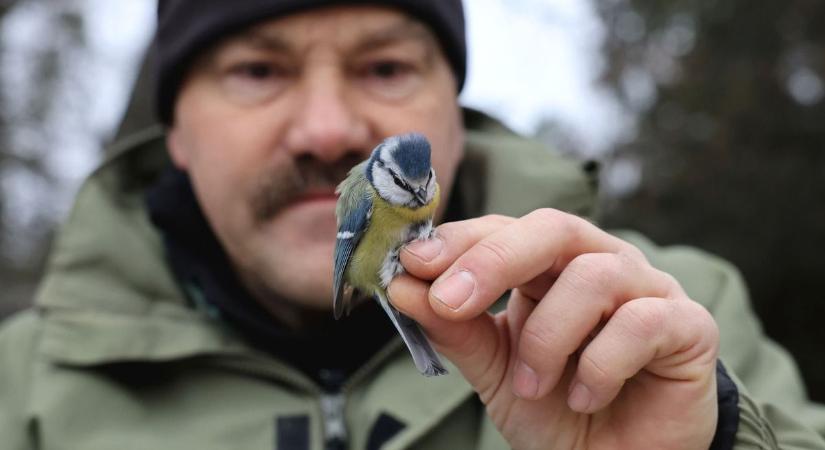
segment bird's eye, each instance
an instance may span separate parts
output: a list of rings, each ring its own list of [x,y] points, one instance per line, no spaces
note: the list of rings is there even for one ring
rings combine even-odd
[[[397,176],[394,172],[390,171],[390,173],[392,177],[395,184],[399,187],[406,190],[407,188],[406,183]]]

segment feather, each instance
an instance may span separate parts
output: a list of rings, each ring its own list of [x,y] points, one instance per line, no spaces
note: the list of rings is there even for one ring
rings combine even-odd
[[[439,357],[432,347],[429,341],[417,323],[393,307],[389,302],[386,293],[380,291],[376,293],[376,299],[385,311],[398,331],[412,356],[416,368],[424,375],[429,377],[447,374],[448,370],[444,366]]]
[[[333,302],[335,319],[339,319],[345,312],[349,312],[352,295],[344,295],[345,285],[344,275],[355,250],[369,224],[372,203],[369,196],[362,196],[356,207],[343,217],[339,217],[339,224],[334,254]]]

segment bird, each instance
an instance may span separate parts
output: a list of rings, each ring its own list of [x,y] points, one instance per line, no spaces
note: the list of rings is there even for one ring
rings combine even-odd
[[[337,231],[334,256],[333,293],[333,309],[335,320],[349,313],[355,298],[373,297],[387,314],[408,348],[417,369],[425,376],[444,375],[448,372],[417,322],[395,309],[390,302],[387,287],[392,279],[405,271],[398,258],[402,246],[416,239],[427,239],[434,236],[433,217],[439,203],[440,191],[434,170],[431,166],[431,147],[426,137],[418,133],[389,136],[375,147],[368,158],[352,168],[335,190],[339,196],[336,205]]]

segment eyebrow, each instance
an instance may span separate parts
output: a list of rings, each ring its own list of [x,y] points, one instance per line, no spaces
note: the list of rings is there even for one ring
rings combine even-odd
[[[415,40],[426,44],[428,49],[434,45],[435,41],[431,32],[423,25],[417,21],[411,18],[406,18],[401,21],[369,34],[361,38],[355,47],[357,50],[364,51],[373,50],[402,41]]]
[[[291,50],[292,46],[289,44],[288,40],[281,36],[281,33],[276,31],[263,31],[254,29],[239,36],[237,41],[260,50],[277,51],[287,52]]]

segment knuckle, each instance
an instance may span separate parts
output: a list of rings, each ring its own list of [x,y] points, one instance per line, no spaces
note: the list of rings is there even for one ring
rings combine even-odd
[[[514,250],[507,244],[499,240],[490,239],[486,239],[481,241],[477,244],[477,248],[485,260],[491,260],[494,265],[501,268],[507,267],[516,260]]]
[[[573,277],[566,280],[574,284],[583,284],[591,289],[601,292],[613,284],[619,274],[619,270],[614,259],[608,255],[592,253],[587,253],[575,257],[568,265],[565,272]]]
[[[667,322],[670,309],[667,300],[660,300],[651,302],[631,301],[621,306],[616,312],[616,316],[622,318],[624,326],[628,333],[642,340],[651,340],[655,339],[661,335],[665,329]]]
[[[628,249],[623,249],[616,253],[615,256],[619,264],[631,269],[643,267],[649,265],[643,255],[639,251],[635,251],[631,248],[626,248]]]
[[[497,214],[489,214],[481,217],[482,220],[486,220],[499,225],[506,225],[510,223],[514,220],[513,218],[508,216]]]
[[[530,363],[531,356],[538,355],[539,360],[545,360],[548,352],[552,345],[552,343],[556,341],[555,334],[551,328],[547,327],[537,327],[527,323],[523,329],[519,341],[519,353],[520,357]]]
[[[648,265],[649,263],[645,254],[637,247],[628,243],[627,242],[618,253],[620,255],[628,259],[628,261],[632,261],[636,264],[643,264]]]
[[[539,228],[551,230],[555,233],[567,236],[572,236],[576,234],[578,226],[577,221],[577,217],[559,210],[551,208],[542,208],[534,210],[523,218],[537,224]]]
[[[578,373],[579,377],[586,381],[587,385],[598,390],[603,390],[607,387],[614,385],[615,381],[611,375],[611,371],[605,368],[603,363],[599,361],[594,351],[587,349],[582,354],[579,360],[578,367]]]
[[[536,222],[539,229],[548,230],[558,236],[562,236],[564,240],[573,243],[582,242],[586,237],[586,231],[592,224],[585,219],[575,215],[559,210],[551,208],[543,208],[532,211],[523,218]]]
[[[690,322],[690,326],[699,337],[699,341],[715,347],[719,341],[720,335],[718,325],[711,313],[702,305],[692,300],[688,299],[680,302],[680,305],[684,308],[687,318]]]
[[[563,220],[563,216],[566,216],[567,214],[559,210],[551,208],[539,208],[528,213],[525,217],[542,222],[549,225],[554,225]]]
[[[435,228],[435,232],[437,236],[444,238],[449,238],[455,235],[455,233],[468,228],[472,228],[472,224],[468,221],[460,221],[456,222],[446,222],[439,225]]]

